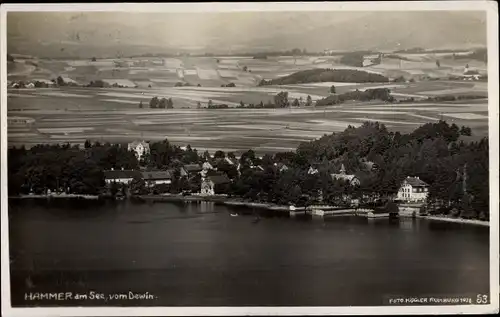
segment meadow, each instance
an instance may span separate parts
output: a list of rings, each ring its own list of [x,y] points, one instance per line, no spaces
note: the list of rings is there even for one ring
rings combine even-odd
[[[465,63],[481,72],[485,71],[486,64],[474,61],[443,59],[438,70],[432,57],[411,55],[412,61],[384,58],[380,64],[362,68],[362,70],[380,73],[391,78],[402,76],[416,79],[415,82],[371,83],[309,83],[279,86],[256,86],[260,80],[277,78],[301,70],[316,68],[351,68],[338,63],[338,57],[273,57],[263,60],[246,57],[195,57],[122,59],[119,64],[114,60],[45,60],[17,58],[14,64],[9,63],[9,81],[49,80],[59,76],[83,85],[98,79],[126,86],[122,88],[68,87],[21,89],[8,89],[8,118],[29,118],[30,122],[10,121],[8,128],[9,145],[22,145],[31,146],[38,143],[67,142],[80,145],[87,139],[114,142],[127,142],[138,139],[159,140],[166,138],[179,145],[190,145],[201,150],[214,151],[218,149],[239,152],[252,148],[259,153],[292,150],[300,143],[337,131],[342,131],[349,125],[357,126],[368,120],[383,122],[389,129],[407,132],[426,122],[434,122],[440,119],[471,127],[478,137],[487,135],[488,110],[487,101],[487,83],[478,81],[419,80],[419,75],[438,76],[462,73]],[[396,98],[415,98],[415,103],[388,104],[380,102],[350,103],[322,108],[260,109],[234,109],[241,102],[246,104],[272,101],[275,94],[287,90],[290,100],[311,97],[313,101],[330,95],[330,85],[335,85],[337,93],[383,87],[389,88]],[[449,102],[417,102],[424,99],[448,94],[485,96],[484,99]],[[148,102],[153,97],[173,98],[174,109],[148,109]],[[216,104],[227,104],[231,109],[196,109],[199,102],[204,108],[210,100]],[[177,82],[189,83],[191,86],[173,87]],[[232,82],[237,87],[220,87]],[[140,101],[145,108],[139,109]]]

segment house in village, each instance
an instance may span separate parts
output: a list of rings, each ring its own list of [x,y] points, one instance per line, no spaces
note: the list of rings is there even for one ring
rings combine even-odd
[[[462,77],[463,80],[479,80],[481,77],[480,73],[476,70],[474,69],[470,69],[468,64],[467,64],[464,69]]]
[[[110,170],[104,171],[105,184],[109,185],[113,183],[122,184],[126,184],[126,185],[130,184],[135,177],[143,178],[141,172],[134,170],[123,170],[125,169],[118,170],[114,170],[113,168]]]
[[[166,184],[168,184],[167,185],[172,183],[172,174],[168,171],[143,171],[141,173],[147,187],[153,187],[157,185]]]
[[[204,195],[208,195],[223,194],[227,192],[227,188],[231,181],[225,174],[219,173],[209,173],[211,174],[202,178],[200,194]]]
[[[274,163],[275,168],[276,167],[279,172],[284,172],[288,170],[289,169],[287,165],[283,163],[279,162],[281,163]]]
[[[45,79],[35,79],[31,82],[33,82],[35,87],[50,87],[55,85],[55,82],[51,81],[53,80]]]
[[[180,168],[180,176],[183,177],[189,177],[187,178],[194,176],[199,173],[203,170],[202,166],[199,164],[187,164]]]
[[[206,177],[208,172],[216,170],[211,163],[207,161],[203,163],[201,167],[202,167],[202,169],[200,173],[202,177]]]
[[[340,171],[340,173],[336,174],[337,173],[331,174],[331,176],[334,181],[337,180],[341,180],[349,182],[350,185],[353,186],[358,186],[360,185],[360,181],[355,175],[351,174],[347,174],[344,165],[342,164]]]
[[[150,150],[149,143],[148,143],[144,141],[135,141],[133,142],[128,144],[128,150],[130,151],[134,151],[137,158],[139,161],[143,156],[145,154],[150,153]]]
[[[318,169],[317,169],[312,166],[311,165],[308,171],[308,173],[309,175],[313,175],[319,173]]]
[[[34,123],[35,121],[35,119],[27,117],[11,116],[10,115],[7,119],[7,122],[9,126],[13,125],[12,126],[16,125],[21,126],[28,126]]]
[[[211,170],[215,168],[210,164],[211,163],[207,161],[203,163],[202,166],[202,170]]]
[[[398,191],[397,195],[397,199],[402,201],[409,202],[425,202],[428,195],[429,185],[423,181],[418,177],[412,177],[408,176],[402,183]]]

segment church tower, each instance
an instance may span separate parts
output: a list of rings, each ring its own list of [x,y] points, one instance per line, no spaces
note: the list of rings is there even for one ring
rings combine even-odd
[[[340,174],[345,175],[346,174],[346,170],[344,164],[341,165]]]

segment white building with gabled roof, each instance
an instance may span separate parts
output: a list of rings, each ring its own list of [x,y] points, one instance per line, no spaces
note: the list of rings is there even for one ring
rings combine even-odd
[[[143,156],[143,155],[148,153],[150,152],[150,148],[149,143],[148,143],[144,141],[135,141],[133,142],[128,144],[128,150],[130,151],[134,151],[137,158],[139,161]]]
[[[407,178],[402,182],[397,194],[397,199],[402,201],[409,202],[424,202],[427,200],[429,188],[429,185],[418,177],[413,177],[407,176]]]

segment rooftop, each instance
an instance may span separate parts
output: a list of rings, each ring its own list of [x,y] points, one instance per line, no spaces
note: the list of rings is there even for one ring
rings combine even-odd
[[[335,174],[331,174],[332,179],[339,179],[348,181],[352,181],[357,176],[350,174],[352,175],[344,174],[337,174],[333,173]]]
[[[160,180],[171,179],[172,177],[171,173],[168,171],[145,171],[141,173],[143,174],[142,175],[144,179],[145,180]]]
[[[184,164],[184,169],[189,172],[194,172],[201,171],[202,169],[201,165],[197,164],[186,164],[185,166]]]
[[[138,177],[142,177],[142,175],[140,171],[132,170],[108,170],[104,172],[105,179],[124,179]]]
[[[230,180],[226,175],[220,174],[216,175],[213,175],[207,176],[207,179],[213,182],[215,185],[220,184],[225,184],[230,183]]]
[[[141,144],[145,147],[149,147],[149,143],[144,141],[134,141],[128,144],[129,147],[135,147],[139,145],[140,144]]]

